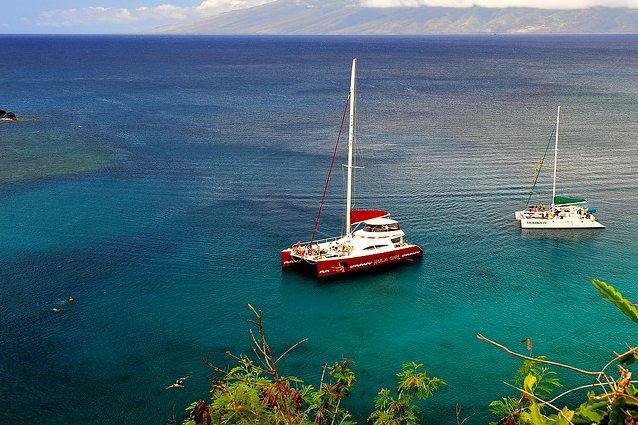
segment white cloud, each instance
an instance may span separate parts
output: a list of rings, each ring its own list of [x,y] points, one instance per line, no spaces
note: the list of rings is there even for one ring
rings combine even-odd
[[[246,8],[266,3],[273,0],[204,0],[199,6],[185,7],[166,4],[153,7],[122,8],[100,7],[102,6],[68,9],[57,9],[41,13],[36,21],[37,25],[43,27],[64,27],[85,26],[95,24],[128,24],[136,22],[166,22],[170,21],[175,22],[211,16],[232,10]]]
[[[77,9],[60,9],[44,12],[40,16],[38,24],[42,26],[67,26],[88,25],[98,23],[114,23],[118,24],[149,20],[161,20],[169,18],[178,19],[186,19],[187,15],[182,7],[163,5],[154,8],[142,7],[131,9],[120,8],[92,7]]]
[[[212,11],[212,15],[227,11],[237,9],[242,9],[251,7],[270,2],[274,0],[205,0],[199,5],[194,8],[201,14],[209,17]]]
[[[552,9],[571,9],[588,8],[597,6],[614,7],[638,8],[638,0],[563,0],[559,2],[555,0],[360,0],[360,5],[366,7],[412,7],[425,6],[448,7],[467,7],[478,6],[492,8],[517,7],[526,7]]]

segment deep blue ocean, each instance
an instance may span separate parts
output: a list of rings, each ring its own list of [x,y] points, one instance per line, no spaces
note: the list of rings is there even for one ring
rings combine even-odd
[[[248,303],[263,312],[266,336],[277,354],[308,337],[279,363],[280,370],[317,387],[323,366],[346,358],[352,360],[357,381],[346,406],[363,425],[381,388],[394,388],[403,363],[413,361],[448,383],[423,404],[427,423],[456,424],[455,405],[462,405],[461,418],[473,415],[465,424],[485,424],[498,418],[488,412],[489,402],[516,393],[506,384],[522,361],[476,338],[479,333],[525,355],[524,338],[533,338],[533,354],[585,369],[600,370],[626,343],[635,345],[638,328],[595,290],[590,279],[605,280],[632,301],[638,301],[638,204],[638,35],[502,35],[391,37],[0,36],[0,108],[17,113],[21,120],[0,123],[0,422],[62,424],[162,424],[173,418],[180,423],[190,402],[208,397],[212,372],[202,358],[221,366],[234,364],[224,351],[252,355]],[[298,240],[310,240],[345,104],[353,56],[358,58],[358,144],[357,207],[386,209],[400,221],[410,240],[424,248],[424,257],[397,267],[324,281],[280,267],[280,251]],[[512,213],[524,207],[536,168],[552,132],[558,104],[562,106],[558,194],[589,199],[606,229],[557,232],[521,231]],[[340,153],[319,229],[320,235],[340,232],[343,189]],[[551,161],[548,157],[533,199],[547,204],[551,197]],[[572,372],[557,370],[566,387],[592,382]],[[187,377],[184,388],[165,389],[179,377]]]

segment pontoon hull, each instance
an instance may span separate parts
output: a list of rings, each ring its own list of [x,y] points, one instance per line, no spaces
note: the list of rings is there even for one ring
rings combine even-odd
[[[301,261],[293,260],[293,259],[291,255],[292,250],[289,248],[282,251],[281,252],[281,263],[282,267],[288,267],[293,266],[299,263]]]
[[[297,265],[301,267],[308,267],[316,271],[317,277],[321,277],[342,274],[348,272],[389,264],[412,258],[423,256],[423,250],[419,247],[415,245],[407,245],[400,248],[362,255],[353,255],[331,258],[318,259],[312,262],[308,262],[302,259],[297,261],[291,254],[291,248],[281,251],[282,267]]]
[[[565,219],[555,218],[551,219],[533,218],[522,218],[520,220],[521,228],[536,229],[576,229],[599,228],[605,228],[605,226],[595,220],[584,218],[571,218]]]

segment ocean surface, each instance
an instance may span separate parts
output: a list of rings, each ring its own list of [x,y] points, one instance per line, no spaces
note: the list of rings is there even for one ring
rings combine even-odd
[[[263,312],[266,337],[277,354],[308,337],[279,363],[280,370],[317,387],[323,365],[350,358],[358,379],[345,407],[364,425],[380,388],[396,388],[396,376],[405,362],[423,363],[423,369],[447,383],[422,405],[427,423],[456,424],[455,407],[460,404],[467,424],[485,424],[498,418],[487,411],[490,401],[516,393],[504,383],[512,378],[522,361],[477,338],[478,333],[526,355],[525,337],[533,340],[533,354],[588,370],[600,370],[626,343],[635,345],[638,328],[593,288],[591,278],[607,281],[629,299],[637,302],[638,182],[638,35],[512,35],[386,37],[2,36],[0,42],[0,108],[17,113],[21,120],[0,123],[0,422],[60,424],[162,424],[185,419],[188,404],[207,397],[213,371],[201,359],[223,366],[235,364],[224,352],[252,355],[248,303]],[[348,92],[351,60],[358,57],[358,139],[356,207],[385,209],[400,221],[408,239],[424,248],[423,258],[374,272],[323,280],[280,267],[280,250],[311,237]],[[606,230],[522,231],[512,214],[525,205],[535,171],[552,132],[558,104],[561,108],[558,195],[589,198]],[[319,235],[338,235],[343,207],[342,144],[319,228]],[[533,202],[551,202],[551,155],[540,177]],[[557,369],[565,387],[591,383],[589,378]],[[179,377],[187,377],[184,388],[165,389]],[[575,395],[564,403],[583,400]]]

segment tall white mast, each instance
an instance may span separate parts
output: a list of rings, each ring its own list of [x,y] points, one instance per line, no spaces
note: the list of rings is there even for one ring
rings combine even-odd
[[[349,135],[348,152],[347,175],[346,202],[346,233],[349,233],[351,229],[351,217],[350,213],[352,206],[352,172],[353,166],[352,162],[354,138],[354,134],[355,112],[356,108],[355,103],[356,79],[356,58],[353,58],[352,67],[350,93],[349,116]]]
[[[559,128],[560,106],[558,106],[556,125],[555,146],[555,157],[554,161],[553,180],[553,187],[552,204],[553,206],[554,202],[556,195],[556,187],[557,165],[557,156],[558,148]]]

